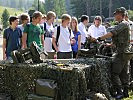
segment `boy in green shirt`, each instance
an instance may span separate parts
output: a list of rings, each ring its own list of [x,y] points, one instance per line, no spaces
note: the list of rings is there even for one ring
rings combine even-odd
[[[32,18],[32,22],[24,27],[24,29],[23,34],[24,32],[22,39],[22,48],[26,48],[29,47],[32,42],[33,42],[34,40],[41,49],[44,45],[44,32],[40,25],[39,24],[42,18],[42,13],[38,11],[36,11],[35,13],[34,11]]]

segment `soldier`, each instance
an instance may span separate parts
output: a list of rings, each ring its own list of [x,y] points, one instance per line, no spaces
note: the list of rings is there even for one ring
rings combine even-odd
[[[98,40],[100,40],[98,41],[103,40],[107,38],[112,37],[113,44],[116,46],[116,55],[115,53],[114,58],[112,64],[111,77],[113,86],[117,93],[115,96],[116,99],[122,99],[124,97],[129,97],[128,93],[129,79],[129,71],[128,60],[130,59],[127,59],[128,55],[127,56],[126,52],[128,48],[130,43],[129,40],[130,42],[129,36],[130,38],[129,33],[129,26],[128,22],[124,20],[124,19],[126,12],[125,8],[124,7],[120,7],[119,9],[118,7],[114,13],[115,20],[118,21],[118,25],[115,26],[110,32],[105,35],[98,38],[96,39]],[[123,92],[122,90],[123,88]]]

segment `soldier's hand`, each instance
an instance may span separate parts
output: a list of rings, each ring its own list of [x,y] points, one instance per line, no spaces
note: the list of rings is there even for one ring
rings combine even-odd
[[[92,37],[91,36],[91,41],[94,42],[96,42],[96,39]]]
[[[102,41],[103,41],[100,36],[99,38],[98,36],[97,41],[101,42]]]

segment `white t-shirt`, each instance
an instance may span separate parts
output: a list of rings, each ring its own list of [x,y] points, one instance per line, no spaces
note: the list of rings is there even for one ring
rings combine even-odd
[[[20,28],[23,34],[24,28],[22,24],[17,26],[19,27],[17,28]]]
[[[58,41],[58,48],[59,52],[71,52],[72,50],[71,46],[70,39],[72,39],[74,36],[71,30],[71,35],[67,26],[66,28],[62,27],[62,25],[60,25],[60,26],[60,33]],[[54,34],[53,37],[56,38],[57,32],[57,26],[54,30]]]
[[[101,25],[98,27],[94,26],[96,25],[91,25],[88,30],[88,34],[94,38],[97,38],[102,36],[106,34],[107,34],[107,32],[105,26]]]
[[[53,52],[52,45],[52,37],[47,37],[46,35],[44,42],[44,49],[48,52]],[[48,32],[48,34],[53,34],[54,32],[54,28],[52,24],[50,25],[49,26],[46,22],[46,32]]]
[[[85,43],[88,32],[86,30],[85,26],[81,21],[78,25],[79,32],[81,33],[81,43],[85,44],[83,43]]]

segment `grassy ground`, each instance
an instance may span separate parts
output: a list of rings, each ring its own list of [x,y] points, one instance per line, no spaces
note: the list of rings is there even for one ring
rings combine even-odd
[[[23,12],[14,8],[12,8],[0,6],[0,18],[2,14],[5,9],[7,9],[10,15],[14,15],[17,14],[17,15]]]

